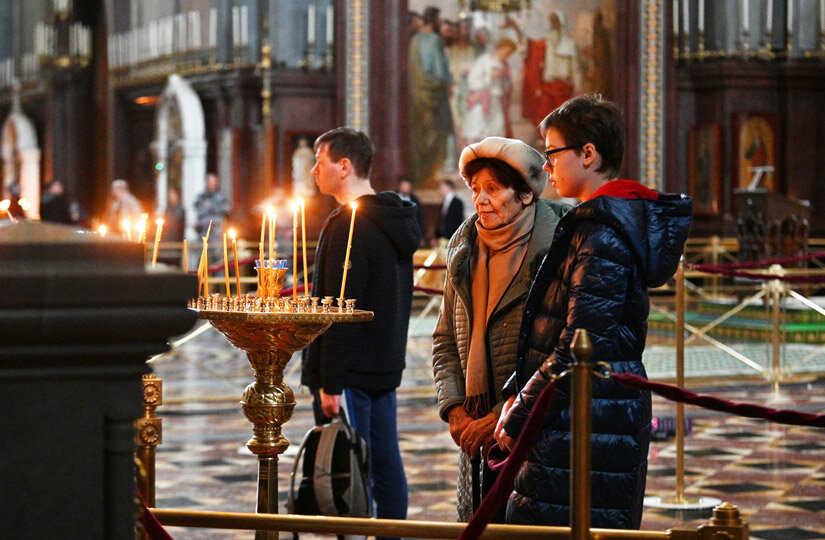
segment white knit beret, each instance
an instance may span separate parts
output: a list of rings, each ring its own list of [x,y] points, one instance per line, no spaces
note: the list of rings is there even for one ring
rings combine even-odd
[[[466,166],[475,159],[484,158],[494,158],[504,161],[519,173],[524,179],[537,199],[547,186],[547,173],[543,171],[544,159],[541,153],[521,140],[499,137],[488,137],[464,148],[460,156],[459,169],[465,182],[469,187],[471,179],[466,175]]]

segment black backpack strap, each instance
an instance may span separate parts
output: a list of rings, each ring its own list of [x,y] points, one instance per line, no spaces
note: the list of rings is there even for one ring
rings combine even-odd
[[[287,502],[287,509],[288,513],[292,514],[296,513],[295,502],[295,480],[297,472],[301,466],[302,457],[305,451],[307,444],[315,429],[314,428],[307,431],[297,451],[290,477],[290,484]]]

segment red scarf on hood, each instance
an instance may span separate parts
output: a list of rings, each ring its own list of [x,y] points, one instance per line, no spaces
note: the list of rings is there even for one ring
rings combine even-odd
[[[645,186],[638,181],[626,179],[616,179],[618,180],[609,181],[593,193],[588,200],[592,199],[599,196],[607,196],[630,199],[642,199],[657,200],[660,193]]]

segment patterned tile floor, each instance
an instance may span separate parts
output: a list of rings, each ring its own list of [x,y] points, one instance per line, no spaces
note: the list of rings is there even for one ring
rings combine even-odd
[[[244,355],[211,328],[152,362],[156,374],[164,379],[164,403],[157,411],[163,419],[163,444],[158,447],[156,477],[157,507],[173,509],[254,512],[257,462],[244,445],[251,435],[251,425],[244,417],[238,403],[242,390],[253,378]],[[752,538],[768,540],[825,538],[825,430],[775,424],[716,413],[688,406],[685,412],[693,426],[685,442],[684,494],[687,499],[716,498],[736,504],[750,524]],[[444,425],[437,416],[429,364],[432,320],[426,320],[412,331],[408,347],[408,365],[399,395],[399,432],[410,492],[409,520],[454,521],[456,451]],[[689,389],[732,400],[814,412],[825,412],[825,378],[820,355],[806,361],[803,373],[775,388],[740,363],[707,347],[688,348],[685,361]],[[312,426],[308,394],[299,384],[299,363],[294,358],[287,367],[286,381],[296,393],[297,405],[292,419],[284,427],[284,435],[293,443],[279,461],[279,491],[281,504],[285,503],[294,455],[304,433]],[[676,496],[676,450],[672,436],[652,443],[646,495],[666,500]],[[642,529],[661,530],[677,527],[697,527],[710,517],[710,509],[666,510],[646,507]],[[646,357],[651,377],[665,379],[673,373],[674,350],[652,336]],[[254,539],[254,532],[170,527],[169,532],[177,539]],[[765,344],[733,346],[762,365],[770,365]],[[676,404],[654,397],[654,416],[674,417]],[[815,348],[793,349],[802,357]]]

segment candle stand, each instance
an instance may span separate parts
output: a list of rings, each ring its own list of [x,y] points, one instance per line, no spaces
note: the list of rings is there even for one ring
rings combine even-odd
[[[278,456],[288,448],[289,442],[281,433],[282,425],[291,418],[295,404],[293,391],[283,381],[284,368],[294,353],[304,348],[336,322],[359,322],[372,320],[374,312],[361,310],[332,307],[328,304],[319,307],[316,300],[311,307],[308,303],[288,306],[284,309],[257,311],[253,309],[244,311],[228,309],[222,306],[207,306],[215,309],[204,309],[200,300],[192,307],[201,319],[206,319],[236,347],[245,351],[254,372],[255,380],[244,389],[241,402],[244,415],[253,425],[253,436],[246,444],[250,451],[257,456],[259,464],[256,512],[261,513],[278,513]],[[269,538],[268,534],[278,534],[259,531],[255,538]]]

